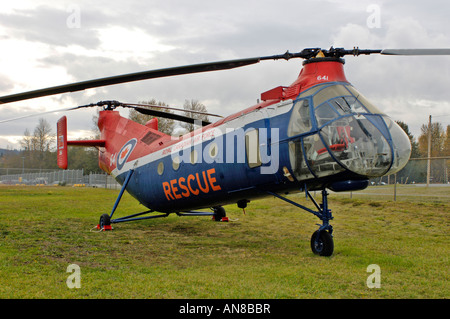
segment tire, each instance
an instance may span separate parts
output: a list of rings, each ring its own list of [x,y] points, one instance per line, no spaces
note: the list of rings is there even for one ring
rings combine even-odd
[[[324,230],[319,232],[319,230],[318,230],[313,233],[313,234],[311,238],[311,248],[314,254],[316,254],[322,256],[331,256],[333,252],[334,248],[334,244],[333,239],[330,233],[329,232]],[[318,232],[319,236],[317,238]]]
[[[110,226],[111,224],[110,216],[108,214],[105,214],[101,215],[99,222],[100,228],[101,229],[103,229],[105,225],[106,226]]]
[[[214,221],[221,221],[223,217],[226,217],[226,213],[224,208],[220,206],[216,207],[214,207]]]

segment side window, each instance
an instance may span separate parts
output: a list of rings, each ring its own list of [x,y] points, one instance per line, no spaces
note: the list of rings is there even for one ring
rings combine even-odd
[[[250,168],[261,166],[260,148],[259,145],[259,133],[258,129],[256,129],[246,132],[245,137],[246,152],[247,158],[247,162]]]
[[[288,131],[288,136],[293,136],[304,133],[310,131],[312,126],[310,116],[309,99],[303,99],[297,101],[294,106],[289,124]]]

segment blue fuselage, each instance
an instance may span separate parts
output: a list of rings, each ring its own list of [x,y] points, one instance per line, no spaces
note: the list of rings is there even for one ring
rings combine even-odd
[[[348,83],[332,82],[315,86],[299,95],[295,100],[285,100],[274,104],[266,103],[203,128],[177,139],[169,146],[136,159],[120,164],[112,173],[121,184],[130,170],[134,170],[126,190],[148,208],[162,212],[178,212],[218,206],[267,196],[267,191],[281,194],[310,190],[329,188],[336,191],[364,189],[367,185],[368,178],[396,172],[406,164],[410,154],[409,140],[401,128],[388,117],[380,112],[366,100]],[[140,142],[133,138],[132,146]]]

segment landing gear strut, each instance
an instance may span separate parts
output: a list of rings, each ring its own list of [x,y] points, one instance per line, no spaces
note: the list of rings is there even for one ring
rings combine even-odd
[[[124,192],[134,172],[133,170],[130,170],[127,175],[118,196],[110,214],[103,214],[100,218],[98,226],[97,224],[97,229],[102,230],[112,230],[111,224],[116,223],[156,218],[167,217],[170,213],[163,213],[156,215],[146,216],[142,216],[153,212],[155,211],[151,210],[114,219],[112,218],[114,213],[116,210]],[[217,206],[212,208],[213,212],[194,212],[196,211],[181,212],[175,213],[179,216],[212,216],[213,220],[218,221],[228,221],[225,210],[222,206]]]
[[[292,201],[275,193],[269,192],[268,193],[298,207],[311,213],[318,217],[322,222],[318,230],[314,232],[311,238],[311,248],[314,254],[322,256],[332,256],[334,249],[334,244],[332,235],[333,229],[329,222],[333,218],[331,212],[331,211],[328,207],[328,203],[327,199],[328,193],[324,188],[322,191],[322,203],[319,205],[311,195],[308,190],[305,191],[307,195],[311,200],[317,209],[317,211],[315,211]]]
[[[221,206],[215,206],[217,207],[212,207],[213,212],[203,212],[195,211],[181,212],[175,213],[179,216],[212,216],[213,221],[218,221],[227,222],[228,220],[225,209]]]

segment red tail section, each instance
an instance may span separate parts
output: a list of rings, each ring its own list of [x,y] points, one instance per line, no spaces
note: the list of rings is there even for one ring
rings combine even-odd
[[[57,165],[62,169],[67,169],[68,165],[67,152],[67,120],[66,116],[63,116],[57,123]]]
[[[67,169],[68,165],[67,146],[70,145],[74,146],[95,147],[105,147],[105,140],[89,140],[67,141],[67,120],[66,116],[64,116],[58,120],[57,125],[57,162],[58,166],[62,169]]]
[[[126,162],[130,161],[149,154],[172,142],[170,136],[158,131],[158,123],[156,118],[149,121],[144,125],[139,124],[129,119],[122,117],[118,111],[104,110],[99,113],[98,125],[102,139],[108,141],[106,147],[99,154],[99,164],[101,169],[110,174],[116,168],[120,170]]]

